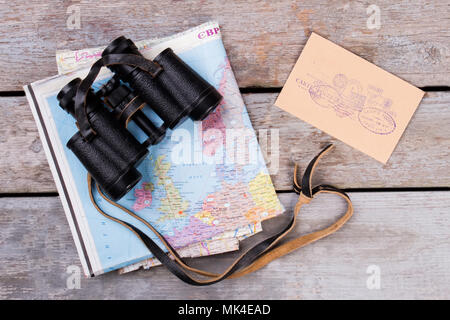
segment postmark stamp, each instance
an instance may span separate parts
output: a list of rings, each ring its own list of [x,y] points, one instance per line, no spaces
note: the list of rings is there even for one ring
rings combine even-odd
[[[395,114],[392,110],[393,100],[383,96],[383,90],[377,87],[369,85],[366,89],[357,79],[349,79],[344,73],[337,73],[332,79],[330,83],[311,77],[311,79],[301,78],[297,78],[296,81],[299,88],[308,92],[311,99],[315,104],[323,108],[333,110],[338,117],[347,117],[357,122],[365,129],[375,134],[384,135],[388,135],[395,131],[396,127]]]
[[[339,102],[340,96],[336,89],[328,85],[314,85],[309,88],[309,93],[313,101],[320,106],[327,108],[332,108],[336,106]]]
[[[365,108],[359,113],[358,118],[361,125],[368,130],[376,134],[385,135],[392,133],[396,129],[396,124],[392,116],[391,116],[386,112],[382,110],[374,108]]]

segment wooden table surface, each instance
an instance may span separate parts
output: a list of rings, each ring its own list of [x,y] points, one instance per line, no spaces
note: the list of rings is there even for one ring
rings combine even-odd
[[[389,299],[450,298],[450,2],[425,0],[405,1],[341,1],[321,0],[300,2],[290,1],[192,1],[188,4],[180,1],[94,1],[32,1],[0,1],[0,64],[2,69],[0,79],[0,298],[105,299],[125,298],[162,299],[238,299],[385,298]],[[338,148],[321,163],[316,180],[346,189],[355,204],[355,215],[345,227],[331,236],[297,251],[242,279],[230,280],[208,287],[197,288],[183,284],[162,267],[123,275],[112,273],[89,279],[82,278],[79,289],[67,285],[72,269],[81,266],[72,238],[22,86],[36,80],[56,74],[55,50],[99,46],[122,34],[137,40],[170,35],[210,20],[216,20],[220,23],[224,43],[255,129],[278,129],[280,144],[279,171],[271,177],[286,209],[292,209],[297,197],[291,186],[293,161],[297,162],[303,167],[326,142],[334,142]],[[272,105],[312,30],[426,91],[425,96],[388,163],[383,165]],[[331,196],[319,196],[302,212],[297,233],[303,233],[318,229],[334,219],[332,214],[344,211],[344,203]],[[72,25],[73,12],[78,10],[80,25]],[[378,26],[375,17],[378,11],[380,19]]]

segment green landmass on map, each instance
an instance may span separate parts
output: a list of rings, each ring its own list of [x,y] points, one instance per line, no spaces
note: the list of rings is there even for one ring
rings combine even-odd
[[[168,176],[168,172],[171,166],[170,162],[164,161],[165,155],[162,155],[157,158],[154,168],[156,170],[154,171],[158,178],[158,185],[162,186],[166,192],[166,196],[160,200],[161,204],[159,208],[161,212],[165,213],[162,217],[158,219],[158,222],[163,222],[167,220],[174,219],[178,219],[187,217],[186,211],[189,206],[189,201],[182,198],[180,192],[175,186],[170,176]]]

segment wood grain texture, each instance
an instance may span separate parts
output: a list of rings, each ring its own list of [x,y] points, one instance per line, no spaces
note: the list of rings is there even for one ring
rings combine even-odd
[[[228,280],[209,287],[192,287],[181,282],[162,267],[120,275],[111,273],[90,279],[81,279],[81,289],[68,289],[66,283],[69,276],[66,269],[71,265],[80,266],[78,258],[60,202],[57,197],[22,198],[0,198],[0,243],[0,299],[35,298],[67,299],[71,298],[88,299],[218,299],[325,299],[366,299],[383,298],[387,299],[450,298],[450,239],[449,234],[450,192],[439,192],[393,192],[349,193],[355,207],[355,215],[341,230],[330,236],[273,262],[257,272],[240,279]],[[296,234],[310,232],[325,227],[346,210],[344,201],[332,195],[320,195],[302,210]],[[377,266],[380,271],[381,286],[379,290],[367,288],[369,266]],[[292,193],[279,195],[287,210],[292,210],[298,196]],[[197,259],[206,268],[215,263],[224,264],[223,255],[213,257]],[[270,226],[274,221],[266,221],[264,227]]]
[[[253,125],[257,130],[261,128],[279,130],[280,152],[278,170],[272,177],[277,190],[290,190],[293,178],[293,163],[298,163],[302,171],[319,150],[331,142],[335,144],[336,149],[324,158],[319,165],[315,175],[318,181],[338,186],[342,188],[374,188],[397,187],[450,187],[450,110],[450,91],[440,93],[427,93],[410,122],[386,166],[323,132],[274,106],[277,94],[256,94],[246,95],[245,98]],[[269,170],[273,165],[270,156],[270,134],[269,143],[263,148],[269,152],[267,157]]]
[[[0,100],[0,148],[2,155],[0,158],[0,179],[2,187],[0,187],[1,193],[8,192],[16,193],[27,192],[56,192],[56,188],[39,136],[36,125],[29,106],[25,97],[13,97],[9,98],[3,97]]]
[[[77,49],[105,45],[118,36],[123,34],[137,40],[169,35],[211,20],[217,20],[221,26],[225,45],[240,86],[279,87],[283,85],[311,32],[314,31],[417,86],[450,85],[450,50],[449,46],[450,24],[448,17],[449,1],[417,0],[399,3],[386,0],[381,0],[376,3],[380,9],[380,29],[369,29],[366,24],[370,15],[366,11],[371,3],[358,1],[345,2],[329,0],[321,0],[297,3],[289,0],[277,1],[190,1],[189,6],[177,1],[167,1],[161,2],[132,0],[111,2],[106,0],[77,2],[52,0],[42,1],[10,1],[0,7],[1,26],[0,63],[2,70],[0,77],[0,91],[11,90],[21,90],[24,84],[56,74],[55,49]],[[80,29],[70,30],[66,24],[72,12],[67,12],[70,5],[77,5],[80,11]]]
[[[384,165],[292,116],[273,105],[277,94],[245,94],[244,98],[254,127],[259,134],[260,143],[267,154],[266,158],[275,186],[277,190],[291,190],[292,173],[294,161],[300,164],[302,170],[321,148],[330,142],[336,143],[336,149],[325,158],[318,168],[316,176],[318,180],[344,188],[411,187],[450,187],[450,179],[450,92],[435,92],[427,94],[410,123],[388,163]],[[0,97],[0,149],[2,153],[0,160],[0,193],[41,192],[56,192],[56,190],[31,112],[24,97]],[[272,129],[279,130],[279,157],[277,161],[272,151],[278,149],[271,144],[275,134]],[[263,136],[267,136],[267,143],[264,142]]]

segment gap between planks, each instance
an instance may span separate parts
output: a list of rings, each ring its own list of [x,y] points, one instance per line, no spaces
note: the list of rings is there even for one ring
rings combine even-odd
[[[241,94],[254,93],[278,93],[282,91],[282,87],[243,87],[239,89]],[[450,91],[450,86],[428,86],[426,87],[420,87],[418,88],[426,92],[441,92]],[[20,97],[25,96],[25,91],[0,91],[0,97]]]

